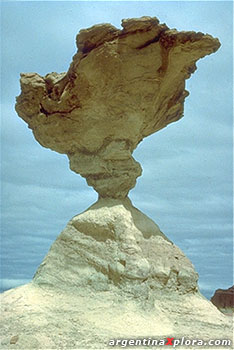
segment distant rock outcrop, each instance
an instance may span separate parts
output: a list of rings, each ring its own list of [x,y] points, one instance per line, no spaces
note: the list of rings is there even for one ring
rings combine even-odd
[[[234,286],[231,287],[227,289],[217,289],[211,299],[211,302],[223,312],[234,311]]]

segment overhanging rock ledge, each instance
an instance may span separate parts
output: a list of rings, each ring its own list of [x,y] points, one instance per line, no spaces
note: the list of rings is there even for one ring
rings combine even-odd
[[[35,73],[21,74],[21,94],[17,99],[16,109],[20,117],[24,119],[32,130],[37,141],[43,146],[67,155],[70,161],[70,168],[87,179],[88,184],[94,187],[101,197],[124,198],[135,185],[137,177],[141,175],[141,165],[132,158],[132,152],[145,137],[180,119],[183,114],[184,99],[189,94],[185,89],[185,82],[195,70],[197,60],[216,51],[220,45],[219,41],[208,35],[192,32],[179,32],[174,29],[170,29],[164,24],[160,24],[156,18],[144,17],[138,19],[122,20],[122,31],[109,24],[96,25],[88,29],[81,30],[77,37],[78,52],[74,57],[67,73],[51,73],[43,77]]]

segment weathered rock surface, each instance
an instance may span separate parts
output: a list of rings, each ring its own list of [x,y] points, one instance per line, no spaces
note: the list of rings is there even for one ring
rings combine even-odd
[[[132,152],[143,138],[157,131],[182,117],[184,100],[188,93],[185,89],[185,82],[196,69],[195,61],[219,49],[219,41],[208,35],[192,32],[178,32],[160,24],[156,18],[145,17],[138,19],[122,20],[122,31],[109,24],[103,24],[81,31],[77,37],[78,52],[75,56],[67,73],[51,73],[43,77],[35,73],[21,75],[22,94],[17,98],[16,111],[26,121],[41,145],[68,155],[71,169],[85,177],[87,181],[99,194],[99,200],[87,210],[73,218],[53,244],[30,284],[2,293],[2,349],[106,349],[110,339],[137,338],[148,337],[155,338],[171,336],[204,339],[230,339],[232,335],[231,321],[200,294],[197,285],[198,276],[192,264],[176,246],[166,238],[155,223],[132,205],[127,195],[141,173],[141,166],[132,158]]]
[[[2,312],[0,316],[1,322],[0,332],[1,336],[1,350],[16,349],[24,350],[39,349],[69,349],[86,350],[91,349],[102,350],[114,347],[108,345],[110,339],[165,339],[171,337],[178,339],[204,339],[207,343],[211,339],[219,339],[232,340],[233,329],[231,323],[231,318],[224,315],[210,302],[197,293],[189,293],[182,295],[177,292],[168,292],[161,290],[154,291],[153,298],[147,300],[144,295],[134,296],[124,292],[112,283],[109,290],[103,291],[92,290],[88,284],[85,288],[79,287],[64,291],[58,284],[56,288],[51,288],[47,286],[39,286],[33,282],[27,285],[6,292],[1,295]],[[232,346],[207,347],[195,346],[177,347],[182,350],[226,349],[231,350]],[[142,350],[146,348],[152,349],[157,347],[138,346],[137,348]],[[10,344],[12,339],[18,339],[15,344]],[[113,348],[122,349],[121,345]],[[55,270],[54,275],[59,271]]]
[[[82,214],[76,216],[71,220],[52,246],[48,254],[40,266],[33,280],[30,284],[3,293],[1,297],[1,349],[96,349],[101,350],[114,347],[108,346],[110,339],[164,339],[171,337],[178,339],[202,339],[207,342],[211,339],[223,339],[232,341],[232,330],[231,318],[224,315],[199,293],[197,286],[197,275],[191,263],[177,247],[167,239],[154,222],[134,207],[129,200],[101,199]],[[189,346],[189,349],[201,349],[201,346]],[[218,348],[232,349],[232,345]],[[214,347],[206,346],[206,350]]]
[[[71,220],[52,246],[47,256],[40,266],[34,278],[34,282],[41,285],[58,286],[64,290],[90,287],[94,290],[109,290],[110,284],[114,284],[123,290],[136,296],[143,295],[147,298],[158,289],[177,291],[183,294],[198,291],[197,284],[198,276],[192,264],[178,248],[166,238],[155,223],[140,211],[133,207],[129,199],[122,200],[112,199],[101,199],[86,211]]]
[[[141,167],[132,156],[132,152],[143,138],[159,130],[182,117],[184,100],[188,93],[185,89],[185,82],[195,70],[197,60],[216,51],[220,45],[219,41],[208,35],[192,32],[179,32],[174,29],[170,29],[164,24],[160,24],[156,18],[144,17],[137,19],[122,20],[122,31],[109,24],[96,25],[88,29],[81,30],[77,37],[78,52],[74,57],[67,73],[51,73],[43,77],[35,73],[21,75],[21,94],[17,99],[16,109],[20,117],[24,119],[32,130],[36,139],[43,146],[67,155],[70,161],[70,168],[85,177],[88,184],[94,187],[101,197],[125,198],[131,188],[135,186],[136,178],[141,175]]]
[[[225,290],[226,289],[220,289],[216,290],[214,294],[211,299],[211,302],[223,312],[228,313],[229,313],[234,311],[234,286],[233,286],[229,288]]]

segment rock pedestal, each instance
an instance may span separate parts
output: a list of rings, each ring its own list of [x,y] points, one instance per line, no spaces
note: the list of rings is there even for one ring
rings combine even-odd
[[[198,275],[194,270],[193,266],[177,246],[168,240],[155,223],[137,209],[133,207],[129,199],[122,200],[110,199],[101,199],[82,214],[76,216],[71,220],[52,246],[48,254],[35,275],[34,282],[40,285],[59,286],[64,290],[90,287],[94,290],[105,291],[110,289],[110,283],[133,295],[142,295],[146,298],[156,290],[177,291],[182,294],[197,292],[197,283]]]
[[[127,196],[141,174],[141,167],[131,155],[143,138],[182,118],[184,100],[188,93],[185,89],[185,82],[195,70],[197,60],[216,51],[221,43],[209,35],[192,32],[180,32],[170,29],[155,18],[143,17],[139,19],[122,20],[122,31],[109,24],[102,24],[80,31],[77,37],[78,50],[67,73],[51,73],[43,77],[35,73],[21,74],[21,95],[17,98],[16,111],[32,130],[37,141],[43,146],[68,155],[71,170],[85,177],[87,181],[99,194],[99,200],[87,210],[73,218],[53,244],[30,284],[5,292],[3,298],[2,349],[16,348],[21,349],[108,349],[109,339],[152,338],[167,337],[207,339],[231,338],[229,320],[199,293],[197,282],[198,276],[192,264],[176,246],[166,238],[155,223],[133,206]]]

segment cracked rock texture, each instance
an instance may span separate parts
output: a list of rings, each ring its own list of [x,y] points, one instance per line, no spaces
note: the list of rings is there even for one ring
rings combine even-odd
[[[197,60],[216,51],[220,45],[219,41],[208,35],[192,32],[179,32],[174,29],[170,29],[164,24],[160,24],[156,18],[144,17],[137,19],[122,20],[122,31],[109,24],[96,25],[88,29],[81,30],[77,37],[78,51],[75,55],[67,73],[51,73],[43,77],[35,73],[21,74],[21,94],[17,99],[16,109],[20,117],[26,121],[40,145],[68,155],[71,170],[86,178],[87,182],[99,193],[100,197],[125,198],[130,190],[135,186],[136,178],[141,175],[141,165],[132,158],[132,152],[143,138],[182,118],[184,101],[188,93],[185,89],[185,82],[195,70]]]

